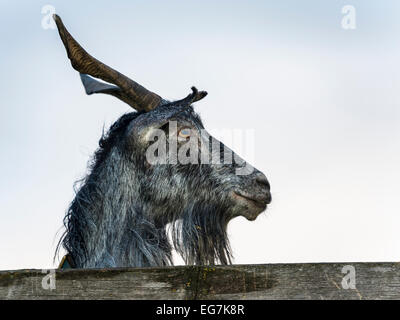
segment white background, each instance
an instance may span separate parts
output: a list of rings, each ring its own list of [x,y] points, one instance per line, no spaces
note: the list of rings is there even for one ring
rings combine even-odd
[[[192,1],[98,1],[94,2],[70,1],[2,1],[0,25],[0,104],[0,269],[46,268],[56,266],[52,259],[66,209],[73,198],[73,183],[85,174],[87,161],[97,146],[103,126],[107,128],[123,113],[130,111],[129,106],[110,96],[102,95],[86,96],[77,73],[72,69],[56,30],[42,28],[42,6],[52,4],[72,34],[94,56],[168,99],[180,99],[188,94],[192,85],[209,92],[208,97],[195,105],[208,129],[254,129],[257,149],[252,164],[265,173],[271,182],[273,198],[272,206],[253,223],[239,217],[230,223],[229,230],[236,263],[390,261],[398,261],[400,257],[399,173],[400,101],[400,3],[396,1],[278,1]],[[356,30],[343,30],[341,23],[343,6],[348,4],[356,8]],[[243,156],[247,150],[233,148]]]

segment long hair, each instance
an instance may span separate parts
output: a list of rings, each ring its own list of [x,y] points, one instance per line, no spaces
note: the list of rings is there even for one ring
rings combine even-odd
[[[231,252],[226,230],[229,219],[225,213],[229,207],[222,196],[206,203],[196,198],[196,195],[189,195],[192,200],[188,206],[184,207],[171,203],[165,206],[166,210],[165,216],[169,217],[169,221],[153,218],[152,212],[147,212],[153,208],[152,198],[138,183],[142,168],[134,164],[130,156],[122,146],[126,128],[140,113],[133,112],[124,115],[112,125],[108,132],[101,137],[98,148],[89,165],[89,173],[85,178],[77,182],[75,189],[76,195],[69,207],[64,218],[65,231],[57,245],[56,255],[62,245],[73,260],[76,267],[84,268],[97,267],[117,267],[128,266],[135,267],[173,265],[171,251],[173,246],[188,264],[215,264],[219,262],[223,264],[231,263]],[[172,246],[168,240],[167,222],[171,222]],[[168,172],[168,167],[162,167],[161,172]],[[166,173],[165,178],[167,183],[169,178]],[[188,179],[195,178],[188,175]],[[176,210],[168,209],[172,207]]]

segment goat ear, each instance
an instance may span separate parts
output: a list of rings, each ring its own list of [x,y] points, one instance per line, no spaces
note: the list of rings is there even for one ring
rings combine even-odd
[[[80,77],[86,92],[86,94],[90,95],[94,93],[110,93],[110,91],[115,91],[115,90],[119,91],[121,90],[118,86],[109,84],[96,80],[89,76],[90,75],[80,73]]]
[[[130,103],[130,99],[128,96],[119,86],[110,84],[109,83],[101,82],[86,74],[80,73],[81,80],[85,89],[86,93],[89,95],[98,93],[109,94],[129,104]]]

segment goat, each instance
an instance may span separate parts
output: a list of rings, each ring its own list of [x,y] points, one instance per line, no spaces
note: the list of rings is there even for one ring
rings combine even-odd
[[[63,245],[74,267],[82,268],[166,266],[173,264],[171,252],[173,248],[182,256],[186,264],[232,264],[232,255],[227,235],[227,224],[232,219],[241,215],[252,221],[264,210],[271,201],[270,185],[265,175],[247,163],[222,143],[207,133],[200,118],[191,105],[208,95],[192,86],[192,93],[182,100],[168,101],[89,55],[68,32],[59,16],[53,15],[54,19],[72,67],[79,72],[87,94],[103,93],[112,95],[126,103],[136,110],[121,116],[100,139],[99,146],[89,166],[89,173],[81,182],[64,218],[65,231],[58,244],[56,254]],[[168,241],[168,225],[171,229],[172,241]],[[225,161],[229,154],[231,161]]]

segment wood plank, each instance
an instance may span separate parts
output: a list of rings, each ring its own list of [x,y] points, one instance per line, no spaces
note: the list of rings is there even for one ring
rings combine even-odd
[[[0,299],[236,299],[400,299],[400,263],[309,263],[304,264],[233,265],[229,266],[182,266],[158,268],[75,269],[63,270],[53,270],[55,289],[50,286],[50,271],[32,270],[0,271]],[[350,284],[349,279],[342,280],[348,276],[353,267],[355,272],[355,288],[344,289]]]

